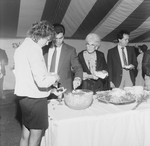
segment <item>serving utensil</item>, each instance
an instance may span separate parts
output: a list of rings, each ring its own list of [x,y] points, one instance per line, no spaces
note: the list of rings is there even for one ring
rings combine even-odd
[[[137,105],[133,108],[131,109],[134,110],[142,103],[147,101],[150,97],[150,92],[145,90],[142,92],[142,95],[141,93],[137,99]]]
[[[134,110],[144,101],[139,101],[141,102],[138,102],[134,108],[131,109]]]

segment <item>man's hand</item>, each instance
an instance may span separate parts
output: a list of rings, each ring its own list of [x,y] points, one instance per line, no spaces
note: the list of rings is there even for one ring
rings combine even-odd
[[[124,69],[130,70],[134,69],[134,65],[131,64],[129,65],[124,66]]]
[[[131,70],[135,68],[134,65],[130,64],[129,67],[130,71]]]
[[[73,82],[73,89],[75,89],[80,86],[81,82],[81,79],[79,77],[75,77],[75,78]]]

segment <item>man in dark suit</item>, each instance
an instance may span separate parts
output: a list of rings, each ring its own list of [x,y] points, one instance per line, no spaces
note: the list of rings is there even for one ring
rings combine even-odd
[[[5,67],[8,63],[8,58],[6,53],[5,50],[0,49],[0,98],[3,98],[3,85],[4,77],[6,73],[5,71]]]
[[[43,50],[44,56],[47,66],[49,72],[55,72],[56,74],[57,72],[60,77],[60,82],[59,80],[60,86],[61,87],[63,87],[67,89],[67,91],[72,91],[72,90],[77,88],[81,84],[83,76],[83,71],[81,66],[78,60],[77,54],[75,48],[65,43],[64,42],[65,29],[63,25],[58,23],[53,25],[56,33],[54,37],[54,41],[50,44],[49,45],[44,47]],[[53,56],[55,49],[57,52],[56,58],[55,65],[53,62]],[[52,71],[51,70],[52,65],[53,67],[53,63],[55,67],[56,68]],[[74,71],[74,76],[72,79],[72,68]]]
[[[129,41],[129,34],[128,32],[123,30],[118,33],[118,45],[115,47],[109,50],[108,51],[107,57],[108,69],[110,83],[110,87],[113,88],[123,88],[127,86],[133,86],[135,85],[135,81],[137,64],[137,60],[135,52],[133,47],[129,46],[127,46]]]
[[[144,82],[146,89],[150,91],[150,49],[148,49],[148,50],[144,52],[142,63],[142,69],[144,76],[143,74],[144,78]]]

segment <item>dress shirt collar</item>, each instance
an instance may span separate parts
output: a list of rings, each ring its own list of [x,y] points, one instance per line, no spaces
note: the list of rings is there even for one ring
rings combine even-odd
[[[123,47],[126,51],[126,46],[122,47],[124,46],[120,46],[118,43],[118,49],[122,50]]]
[[[57,50],[62,48],[62,44],[61,46],[55,46],[55,45],[51,48],[54,49],[56,48]]]

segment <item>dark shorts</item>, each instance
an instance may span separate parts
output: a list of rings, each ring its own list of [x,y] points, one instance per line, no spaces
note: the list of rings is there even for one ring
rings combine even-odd
[[[21,97],[19,98],[23,98],[19,101],[20,105],[22,114],[22,124],[26,126],[29,129],[47,129],[48,127],[48,113],[47,98],[37,98]]]

